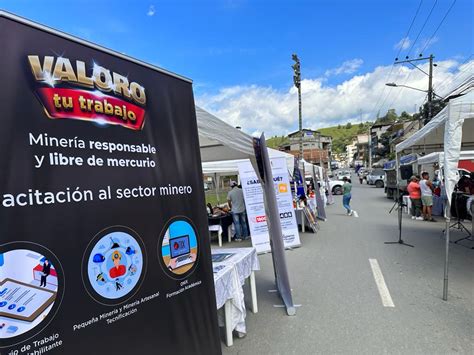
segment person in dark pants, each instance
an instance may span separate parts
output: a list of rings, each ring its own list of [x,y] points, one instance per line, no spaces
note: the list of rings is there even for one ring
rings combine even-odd
[[[350,206],[351,194],[352,185],[347,177],[344,177],[343,180],[344,181],[343,188],[343,206],[346,210],[348,216],[352,216],[353,212]]]
[[[421,190],[419,184],[419,180],[416,176],[412,176],[408,185],[407,188],[411,202],[411,209],[412,219],[417,220],[423,220],[423,217],[421,217],[422,204],[421,197]]]
[[[232,216],[236,234],[235,241],[240,241],[248,239],[247,221],[244,196],[242,189],[238,187],[238,184],[233,180],[230,185],[232,189],[229,192],[227,198],[228,204],[231,209]]]
[[[41,278],[40,287],[46,287],[46,282],[47,278],[50,274],[51,265],[48,259],[45,259],[43,266]]]

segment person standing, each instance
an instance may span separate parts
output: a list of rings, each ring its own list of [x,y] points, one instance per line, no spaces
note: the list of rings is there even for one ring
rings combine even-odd
[[[246,240],[248,236],[247,229],[246,213],[244,196],[242,190],[235,181],[231,181],[231,189],[227,196],[227,200],[230,207],[236,234],[235,240],[238,241]]]
[[[45,259],[43,265],[42,274],[41,276],[40,287],[46,287],[46,282],[47,278],[50,274],[51,265],[48,259]]]
[[[423,217],[421,217],[422,204],[421,197],[421,191],[418,179],[416,176],[412,176],[408,185],[407,188],[411,202],[411,209],[412,219],[421,220],[423,220]]]
[[[421,197],[423,208],[423,215],[425,221],[436,221],[432,217],[433,195],[433,185],[429,178],[429,174],[426,172],[422,172],[422,179],[420,182]]]
[[[343,188],[343,205],[347,212],[347,215],[350,216],[355,215],[353,216],[357,217],[357,213],[351,209],[350,204],[351,199],[352,197],[351,193],[352,187],[351,180],[344,176],[343,181],[344,181]]]

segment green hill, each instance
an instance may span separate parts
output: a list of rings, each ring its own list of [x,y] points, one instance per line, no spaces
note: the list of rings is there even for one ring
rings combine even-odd
[[[341,153],[345,151],[345,146],[351,144],[354,138],[359,134],[369,133],[368,132],[371,123],[367,122],[366,123],[356,124],[352,125],[350,124],[345,125],[341,125],[319,129],[320,132],[324,135],[331,136],[333,140],[332,151],[336,153]]]
[[[275,136],[266,140],[267,147],[271,148],[278,149],[279,145],[286,143],[288,140],[289,139],[285,136],[280,136],[282,137],[276,136]]]
[[[349,123],[345,125],[341,125],[330,127],[318,129],[323,135],[331,136],[333,140],[332,151],[335,153],[341,153],[345,151],[345,146],[351,144],[353,139],[358,135],[356,134],[368,133],[369,128],[371,124],[370,122],[365,122],[367,123],[355,124],[353,125]],[[287,141],[287,136],[275,136],[267,139],[267,145],[268,147],[277,149],[279,145],[280,145]]]

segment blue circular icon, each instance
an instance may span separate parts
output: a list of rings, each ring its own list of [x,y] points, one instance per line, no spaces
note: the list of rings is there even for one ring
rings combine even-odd
[[[117,299],[123,297],[133,290],[138,283],[143,269],[143,256],[142,251],[136,239],[126,232],[116,231],[107,234],[97,241],[88,258],[87,270],[89,281],[93,289],[101,296],[107,299]]]
[[[171,276],[178,275],[178,277],[188,274],[195,268],[198,252],[198,238],[194,227],[187,220],[181,219],[176,219],[170,223],[161,241],[161,257],[167,274]]]
[[[7,302],[3,301],[1,302],[0,303],[0,307],[5,307],[3,306],[7,305]]]
[[[22,312],[26,309],[24,306],[22,306],[18,308],[17,311],[17,312],[21,313]]]
[[[16,308],[16,304],[12,304],[7,308],[10,310],[14,310],[12,309]]]

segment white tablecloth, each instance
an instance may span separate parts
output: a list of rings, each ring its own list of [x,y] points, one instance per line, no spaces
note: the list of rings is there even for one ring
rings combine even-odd
[[[244,299],[243,286],[246,278],[248,278],[252,271],[260,270],[260,267],[255,248],[220,248],[211,250],[212,254],[233,254],[221,262],[213,262],[214,275],[217,309],[222,308],[227,300],[231,300],[232,304],[232,328],[242,333],[246,333],[245,321],[246,311]],[[224,324],[222,313],[219,313],[219,321],[220,325]]]
[[[226,248],[212,249],[211,252],[213,254],[234,254],[222,262],[214,263],[214,265],[228,265],[230,264],[235,266],[237,270],[240,281],[242,285],[245,283],[245,279],[249,277],[252,271],[260,270],[259,259],[258,261],[257,253],[255,248],[251,247],[252,248]]]

